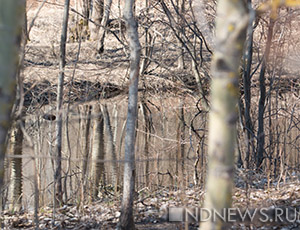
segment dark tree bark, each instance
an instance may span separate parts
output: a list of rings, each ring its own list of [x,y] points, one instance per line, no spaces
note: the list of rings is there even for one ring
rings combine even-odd
[[[273,35],[274,21],[271,17],[269,22],[267,39],[264,57],[262,64],[260,73],[259,77],[260,91],[259,108],[258,115],[258,123],[257,140],[257,144],[256,165],[258,169],[261,165],[264,158],[265,137],[264,128],[264,116],[265,108],[266,94],[265,77],[265,73],[269,57],[272,41]]]
[[[124,10],[124,17],[126,24],[127,31],[130,48],[130,83],[129,87],[128,108],[125,142],[125,152],[124,175],[123,192],[121,212],[119,227],[122,230],[134,230],[135,228],[134,220],[133,215],[133,199],[135,183],[135,152],[136,126],[137,116],[138,88],[139,73],[140,63],[140,56],[141,48],[138,35],[137,27],[137,23],[133,15],[133,10],[134,0],[126,0]]]
[[[245,59],[246,63],[245,70],[243,76],[244,97],[245,105],[244,115],[245,121],[245,125],[246,145],[246,155],[243,164],[245,168],[249,168],[249,163],[251,154],[254,150],[253,141],[253,126],[251,118],[251,69],[252,65],[253,47],[253,25],[254,18],[250,19],[250,23],[248,27],[248,31],[247,52],[244,59]],[[249,3],[251,3],[251,0],[249,0]],[[254,14],[253,17],[255,17]]]

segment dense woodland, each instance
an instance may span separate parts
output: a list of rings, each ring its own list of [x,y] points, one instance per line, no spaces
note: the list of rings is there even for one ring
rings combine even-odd
[[[300,211],[300,97],[300,38],[299,34],[300,14],[298,1],[190,0],[0,0],[0,224],[3,229],[184,229],[300,229],[300,221],[261,222],[257,220],[230,223],[206,221],[202,223],[170,222],[166,216],[168,207],[206,207],[218,210],[231,207],[246,209],[265,208],[271,216],[273,208],[280,207]]]

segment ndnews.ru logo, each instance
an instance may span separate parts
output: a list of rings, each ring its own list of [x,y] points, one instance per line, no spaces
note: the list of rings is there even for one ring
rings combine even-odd
[[[246,209],[232,208],[222,209],[222,211],[217,211],[213,209],[200,208],[190,207],[170,207],[167,209],[168,221],[173,222],[190,222],[221,221],[229,223],[239,222],[250,223],[256,222],[265,223],[291,223],[300,222],[300,210],[296,209],[297,208],[283,207],[260,208],[252,209]]]

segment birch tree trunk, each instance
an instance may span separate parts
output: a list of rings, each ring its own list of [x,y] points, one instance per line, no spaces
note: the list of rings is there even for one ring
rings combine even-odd
[[[3,185],[4,169],[4,160],[6,148],[6,137],[10,126],[11,116],[11,111],[15,97],[16,73],[17,75],[18,59],[19,61],[18,55],[20,44],[21,37],[22,33],[22,24],[24,8],[24,4],[22,0],[0,0],[0,109],[1,107],[0,116],[0,193]]]
[[[236,122],[238,118],[238,111],[237,106],[239,94],[238,83],[239,85],[239,69],[240,59],[242,54],[246,36],[246,31],[248,24],[248,14],[246,5],[243,0],[238,0],[234,1],[228,0],[219,0],[217,9],[216,30],[216,45],[212,63],[212,71],[213,77],[211,85],[211,105],[209,127],[208,166],[208,175],[206,187],[207,191],[204,204],[204,207],[215,212],[222,213],[223,209],[231,207],[231,195],[234,172],[234,162],[236,135]],[[203,222],[200,227],[201,230],[213,230],[228,229],[220,219],[214,220],[211,216],[208,221]]]
[[[66,44],[67,34],[69,11],[70,0],[66,0],[65,2],[63,20],[61,39],[60,46],[60,60],[59,64],[60,70],[58,78],[57,99],[57,112],[56,135],[56,166],[54,178],[55,192],[55,203],[61,206],[62,202],[62,197],[63,193],[62,190],[61,169],[62,147],[62,116],[63,94],[64,74],[65,66]]]
[[[121,212],[119,227],[119,229],[124,230],[134,230],[135,228],[134,220],[133,215],[133,199],[135,183],[135,152],[136,126],[137,116],[138,88],[139,73],[140,63],[140,56],[141,48],[138,36],[137,23],[133,15],[133,10],[134,0],[126,0],[124,10],[124,17],[126,24],[128,38],[130,49],[130,79],[128,103],[128,109],[126,129],[125,144],[125,154],[124,171],[123,192]]]
[[[22,189],[23,191],[22,182],[22,158],[13,158],[11,161],[11,174],[10,178],[11,182],[10,187],[10,199],[11,203],[9,209],[14,212],[15,211],[20,211],[22,207]],[[21,129],[21,124],[24,128],[25,125],[23,120],[19,123],[14,124],[12,130],[10,137],[11,152],[14,156],[18,156],[22,155],[23,133]]]

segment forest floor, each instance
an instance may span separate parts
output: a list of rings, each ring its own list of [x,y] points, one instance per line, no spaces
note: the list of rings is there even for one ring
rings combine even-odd
[[[288,230],[300,228],[300,185],[298,176],[289,175],[281,182],[269,180],[261,175],[250,171],[246,172],[241,170],[237,170],[235,178],[235,187],[233,193],[233,207],[242,210],[252,210],[264,208],[270,220],[269,222],[260,221],[257,217],[252,221],[246,220],[243,222],[235,219],[227,229],[281,229]],[[167,211],[169,207],[190,207],[197,208],[202,204],[205,193],[202,188],[191,186],[188,188],[172,188],[162,187],[150,190],[146,188],[138,192],[134,204],[136,228],[140,230],[174,230],[178,229],[192,230],[197,229],[199,223],[168,222],[168,213]],[[39,229],[116,229],[120,212],[120,197],[114,194],[108,189],[102,189],[100,200],[87,205],[66,205],[58,209],[54,217],[51,207],[45,207],[40,210],[39,215]],[[34,229],[34,211],[29,211],[18,213],[12,213],[7,211],[2,214],[4,229]],[[288,210],[275,221],[271,221],[275,218],[274,211],[275,209]],[[294,213],[297,217],[293,217]]]
[[[106,92],[106,98],[121,94],[126,95],[128,84],[128,59],[122,47],[117,41],[110,37],[106,42],[106,47],[110,47],[100,56],[96,56],[94,50],[95,42],[86,41],[81,44],[67,43],[66,85],[72,84],[74,88],[73,97],[74,101],[80,102],[84,96],[85,101],[94,99],[103,95],[99,95],[99,91]],[[62,13],[63,10],[61,6],[46,5],[40,13],[32,30],[26,50],[24,75],[25,85],[25,91],[36,87],[36,97],[37,103],[46,88],[54,92],[58,73],[59,44]],[[250,171],[237,170],[233,195],[233,207],[238,208],[264,208],[271,209],[277,207],[296,208],[299,212],[300,200],[300,179],[294,175],[287,175],[283,183],[282,177],[272,181],[260,174]],[[188,227],[181,223],[174,223],[168,222],[165,215],[168,207],[197,207],[202,204],[204,193],[202,187],[192,187],[186,188],[173,188],[159,187],[155,189],[140,191],[134,205],[136,226],[140,230],[167,230],[184,229]],[[53,219],[52,207],[43,207],[39,213],[39,229],[116,229],[120,212],[120,197],[112,194],[108,191],[104,191],[101,200],[88,205],[66,205],[59,209]],[[148,75],[140,81],[140,90],[149,92],[162,93],[171,93],[175,95],[180,95],[193,92],[183,86],[183,82]],[[18,213],[2,212],[2,224],[4,229],[34,229],[34,211],[26,211]],[[300,221],[293,221],[293,223],[286,222],[278,223],[235,223],[230,229],[300,229]],[[36,13],[39,4],[30,5],[33,1],[28,1],[28,18],[29,23]],[[85,89],[89,83],[94,91],[82,96],[80,89]],[[173,78],[172,73],[180,75],[179,71],[175,73],[171,70],[163,74]],[[55,100],[55,94],[52,98],[46,93],[47,100],[45,104],[51,103],[51,99]],[[188,229],[197,229],[198,224],[189,224]],[[31,104],[33,95],[29,95],[27,103]],[[80,56],[77,55],[80,47]],[[76,88],[77,84],[82,85]]]

